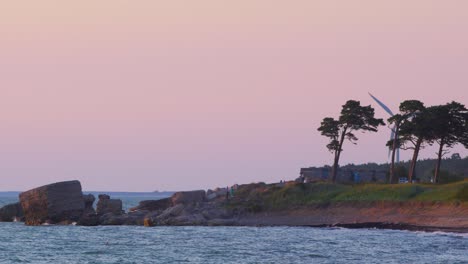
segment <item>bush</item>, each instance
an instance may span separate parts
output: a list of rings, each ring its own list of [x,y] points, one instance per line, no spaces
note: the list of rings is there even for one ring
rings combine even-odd
[[[438,183],[443,184],[452,183],[465,180],[464,179],[464,177],[454,173],[450,173],[450,172],[445,170],[441,170],[439,174],[439,178]]]
[[[459,200],[464,202],[468,202],[468,184],[466,185],[457,193],[456,198]]]

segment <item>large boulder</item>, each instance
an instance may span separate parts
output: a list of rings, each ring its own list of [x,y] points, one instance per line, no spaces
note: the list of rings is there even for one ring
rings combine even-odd
[[[25,225],[40,225],[47,222],[52,224],[64,222],[71,222],[78,221],[83,214],[85,205],[83,198],[81,185],[79,181],[65,181],[43,186],[24,192],[19,195],[21,205],[24,212],[25,220]]]
[[[204,201],[205,201],[206,196],[206,192],[203,190],[198,190],[196,191],[178,192],[174,194],[171,198],[172,203],[173,205],[182,204],[189,204],[200,203]]]
[[[164,199],[156,200],[146,200],[139,202],[139,205],[130,209],[129,211],[131,212],[138,211],[163,211],[172,206],[172,201],[169,197]]]
[[[5,207],[0,208],[0,222],[12,222],[16,220],[22,220],[23,216],[23,211],[20,203],[18,202],[19,203],[10,204],[3,206]]]
[[[99,199],[97,203],[96,212],[98,215],[102,215],[110,213],[113,214],[119,215],[123,213],[124,213],[122,209],[123,207],[122,200],[118,199],[110,199],[110,195],[98,195]]]

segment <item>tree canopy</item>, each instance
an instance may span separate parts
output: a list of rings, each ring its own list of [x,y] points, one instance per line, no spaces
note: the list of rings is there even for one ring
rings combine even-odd
[[[383,120],[375,118],[375,110],[370,106],[361,106],[360,101],[348,100],[342,107],[341,114],[337,120],[333,118],[329,117],[324,118],[318,130],[324,136],[328,137],[331,141],[327,144],[327,148],[335,155],[332,172],[332,181],[335,182],[337,173],[338,165],[344,141],[346,139],[355,144],[358,139],[354,132],[358,131],[367,132],[365,131],[376,132],[379,125],[384,125]]]
[[[433,179],[436,183],[440,172],[442,158],[448,153],[450,148],[458,144],[462,144],[468,149],[468,110],[463,104],[453,101],[446,104],[426,107],[423,102],[416,100],[407,100],[400,103],[399,112],[388,119],[394,138],[386,144],[392,149],[392,158],[389,177],[389,182],[394,182],[396,169],[395,156],[396,149],[413,150],[413,155],[410,164],[408,173],[409,183],[416,179],[416,166],[420,151],[427,145],[438,144],[437,161],[434,172]],[[359,141],[356,132],[377,132],[378,127],[384,124],[383,120],[375,117],[374,109],[370,106],[362,106],[359,101],[349,100],[342,107],[340,115],[337,119],[329,117],[323,119],[318,130],[321,134],[329,139],[327,146],[328,150],[334,154],[334,158],[331,179],[335,183],[341,154],[345,140],[355,144]],[[402,166],[398,165],[400,171]]]
[[[457,102],[453,102],[443,105],[432,106],[428,108],[429,122],[431,126],[429,130],[430,135],[428,139],[431,143],[435,142],[440,146],[437,155],[437,163],[434,175],[434,182],[438,182],[438,177],[440,170],[440,165],[442,157],[450,151],[448,149],[459,143],[463,143],[466,141],[468,116],[468,111],[465,106]]]

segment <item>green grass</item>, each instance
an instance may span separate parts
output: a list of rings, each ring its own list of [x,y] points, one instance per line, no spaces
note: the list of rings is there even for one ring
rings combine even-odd
[[[393,185],[385,185],[370,184],[366,185],[358,185],[354,187],[348,191],[340,194],[332,199],[335,201],[405,201],[413,199],[419,195],[425,192],[424,186],[418,185],[407,184],[403,185],[391,184]]]
[[[440,185],[426,184],[370,184],[348,185],[325,183],[293,184],[283,187],[276,187],[269,185],[263,185],[259,186],[247,185],[243,188],[241,188],[236,202],[233,202],[232,206],[243,206],[246,208],[252,208],[252,211],[258,211],[262,209],[282,209],[315,204],[323,204],[339,202],[364,202],[387,201],[403,202],[408,201],[449,202],[468,202],[468,180],[460,182]]]

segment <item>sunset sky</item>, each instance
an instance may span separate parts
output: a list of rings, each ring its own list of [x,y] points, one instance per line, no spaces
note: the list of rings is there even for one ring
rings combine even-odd
[[[378,117],[389,118],[366,94],[370,91],[396,111],[400,101],[407,99],[420,99],[428,105],[440,104],[455,100],[468,105],[468,1],[460,0],[433,1],[427,0],[360,1],[308,0],[281,1],[269,0],[166,0],[106,0],[58,1],[43,0],[39,1],[2,1],[0,7],[0,190],[23,190],[60,180],[79,179],[85,190],[134,191],[205,189],[237,183],[268,182],[295,179],[301,167],[331,164],[332,156],[325,147],[327,140],[316,130],[324,116],[338,116],[342,104],[350,98],[375,106]],[[345,144],[341,163],[387,162],[387,151],[384,145],[389,135],[389,129],[383,126],[377,134],[360,134],[358,145]],[[422,158],[435,157],[435,149],[429,148],[421,152]],[[453,150],[467,156],[466,149],[459,147]],[[409,159],[411,152],[402,152],[402,159]]]

